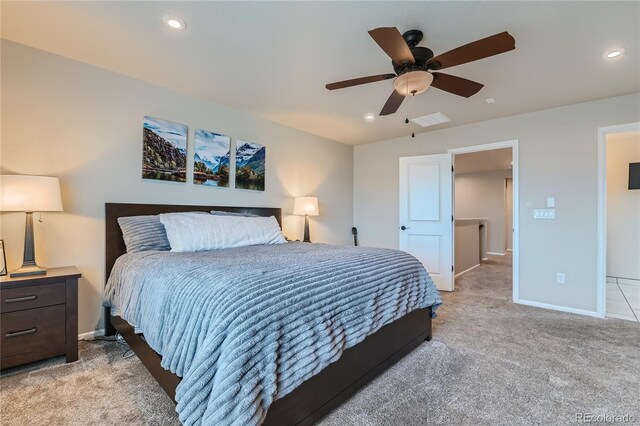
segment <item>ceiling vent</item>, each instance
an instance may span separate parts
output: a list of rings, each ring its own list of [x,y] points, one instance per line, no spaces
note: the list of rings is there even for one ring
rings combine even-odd
[[[413,118],[412,121],[421,126],[426,127],[448,122],[451,120],[441,112],[436,113],[417,118]]]

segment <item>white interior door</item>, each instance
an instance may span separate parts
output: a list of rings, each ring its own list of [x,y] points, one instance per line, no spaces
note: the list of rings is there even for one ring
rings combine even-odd
[[[452,157],[451,153],[432,155],[405,157],[400,157],[400,203],[399,248],[411,254],[423,263],[439,290],[452,291],[454,287],[453,272],[453,242]]]

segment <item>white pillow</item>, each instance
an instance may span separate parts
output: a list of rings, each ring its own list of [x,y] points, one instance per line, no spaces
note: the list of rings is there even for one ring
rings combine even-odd
[[[172,252],[185,252],[204,251],[253,245],[281,244],[286,242],[275,217],[253,217],[231,216],[205,215],[197,213],[169,213],[158,215],[165,228]]]

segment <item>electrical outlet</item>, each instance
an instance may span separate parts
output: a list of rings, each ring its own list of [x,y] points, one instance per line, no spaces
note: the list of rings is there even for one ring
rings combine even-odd
[[[557,283],[562,284],[566,283],[565,282],[566,276],[565,278],[565,273],[559,272],[557,274]]]

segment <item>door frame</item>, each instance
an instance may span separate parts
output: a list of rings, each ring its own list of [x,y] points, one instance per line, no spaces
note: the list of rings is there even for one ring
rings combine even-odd
[[[511,236],[512,242],[511,246],[513,246],[513,176],[512,178],[506,177],[508,178],[504,178],[504,201],[506,206],[508,194],[508,182],[510,178],[511,180],[511,222],[512,234]],[[505,248],[505,253],[509,252],[513,252],[513,247],[509,249],[508,238],[508,229],[506,226],[508,222],[507,219],[507,211],[505,208],[505,242],[504,240]]]
[[[459,154],[484,151],[506,148],[512,148],[512,153],[513,169],[512,167],[513,191],[512,199],[513,205],[512,221],[513,229],[512,252],[512,262],[513,260],[512,270],[513,274],[512,279],[512,298],[514,303],[519,303],[519,268],[520,264],[519,227],[519,170],[518,139],[504,141],[450,149],[447,152],[453,155],[453,162],[455,170],[455,156]],[[453,208],[455,213],[455,179],[453,179]],[[453,236],[453,244],[455,244],[455,226]]]
[[[606,206],[607,202],[606,179],[606,139],[609,134],[613,134],[634,131],[640,131],[640,122],[633,122],[624,124],[601,127],[598,128],[598,175],[597,188],[598,206],[597,241],[597,306],[596,317],[605,318],[606,314],[606,280],[607,258],[607,211]]]

